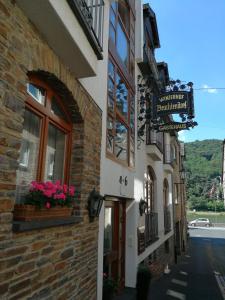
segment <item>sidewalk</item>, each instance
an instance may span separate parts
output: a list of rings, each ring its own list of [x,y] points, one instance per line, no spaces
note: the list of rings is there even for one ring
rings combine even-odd
[[[179,267],[178,266],[181,259],[180,257],[178,260],[178,264],[173,266],[171,271],[170,274],[166,275],[162,275],[162,277],[157,280],[152,282],[150,286],[150,289],[148,299],[151,300],[155,299],[159,300],[164,299],[165,293],[170,282],[173,276],[173,275]],[[136,300],[136,289],[134,288],[125,288],[121,294],[114,297],[113,300]]]
[[[136,298],[136,289],[132,288],[125,288],[121,294],[114,297],[113,300],[135,300]]]

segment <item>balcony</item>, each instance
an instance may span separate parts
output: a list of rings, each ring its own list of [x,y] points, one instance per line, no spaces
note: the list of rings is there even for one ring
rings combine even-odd
[[[145,224],[144,229],[138,229],[138,254],[139,254],[143,253],[148,246],[155,242],[158,238],[158,214],[153,212],[149,212],[145,214]]]
[[[164,230],[165,234],[171,231],[171,206],[166,206],[168,207],[164,207]]]
[[[152,74],[155,80],[159,83],[159,74],[157,66],[157,63],[155,58],[153,52],[148,46],[144,45],[143,50],[143,62],[141,62],[138,64],[141,71],[143,75],[148,75]]]
[[[159,132],[158,134],[155,130],[153,130],[147,127],[146,134],[146,153],[155,161],[162,161],[163,157],[163,133]]]
[[[65,1],[51,0],[27,1],[28,0],[17,0],[16,2],[30,20],[36,27],[42,36],[53,50],[54,52],[73,73],[78,78],[95,76],[97,71],[97,63],[99,59],[102,59],[103,30],[104,4],[103,0],[69,0]]]
[[[166,144],[165,146],[164,144],[164,171],[167,173],[172,174],[173,172],[173,168],[174,158],[172,154],[171,147],[171,145],[170,144]]]
[[[95,53],[98,59],[103,59],[102,53],[103,49],[103,28],[104,8],[104,4],[103,0],[66,0],[69,4],[75,15],[79,21],[89,41],[92,46]]]

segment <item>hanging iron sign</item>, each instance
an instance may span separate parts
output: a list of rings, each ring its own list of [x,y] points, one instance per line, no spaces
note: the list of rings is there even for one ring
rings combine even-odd
[[[190,102],[191,97],[190,92],[183,91],[175,92],[171,91],[164,94],[159,95],[159,96],[155,101],[154,106],[154,110],[155,116],[159,117],[162,116],[172,114],[189,114],[189,113],[191,109],[191,100]]]
[[[192,128],[197,125],[197,122],[187,122],[183,123],[179,122],[170,122],[165,124],[153,126],[155,127],[153,128],[160,132],[176,131],[185,130],[189,130],[190,127],[192,127]]]

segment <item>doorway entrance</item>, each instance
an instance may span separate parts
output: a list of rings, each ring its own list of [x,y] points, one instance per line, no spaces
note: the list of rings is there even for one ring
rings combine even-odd
[[[124,288],[125,280],[125,246],[126,224],[126,201],[118,198],[114,198],[111,200],[105,201],[105,211],[104,234],[104,252],[103,273],[117,281],[120,289]]]

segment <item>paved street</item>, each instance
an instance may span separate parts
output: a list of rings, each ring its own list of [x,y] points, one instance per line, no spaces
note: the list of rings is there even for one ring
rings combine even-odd
[[[152,284],[150,293],[149,300],[169,299],[194,300],[218,300],[223,299],[221,291],[224,292],[225,284],[224,278],[225,272],[225,230],[220,228],[194,228],[189,230],[190,236],[189,248],[186,255],[178,261],[178,263],[169,275],[165,275],[158,281]]]
[[[167,299],[174,300],[178,299],[183,300],[224,300],[225,298],[225,228],[199,228],[195,227],[189,229],[190,234],[189,245],[186,255],[178,259],[178,264],[173,267],[169,275],[165,275],[155,282],[151,284],[149,299],[147,300],[160,300]],[[135,289],[126,289],[123,295],[115,297],[116,300],[135,300]]]

